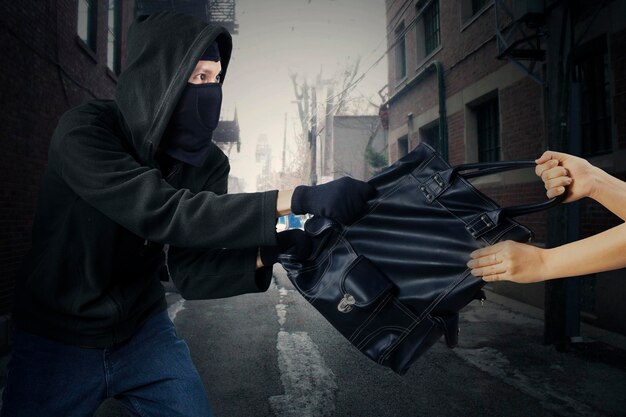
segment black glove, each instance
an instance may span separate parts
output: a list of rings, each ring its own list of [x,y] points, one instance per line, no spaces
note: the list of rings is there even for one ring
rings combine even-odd
[[[376,190],[369,183],[348,177],[341,178],[319,186],[300,186],[296,187],[293,193],[291,203],[291,209],[294,214],[303,214],[308,213],[330,218],[344,224],[348,224],[357,218],[365,209],[367,201],[376,195]]]
[[[261,260],[264,266],[270,266],[277,262],[278,254],[289,254],[294,255],[296,259],[301,260],[308,258],[312,251],[312,243],[310,239],[303,230],[297,229],[293,229],[277,233],[277,246],[266,246],[260,247],[260,254]]]

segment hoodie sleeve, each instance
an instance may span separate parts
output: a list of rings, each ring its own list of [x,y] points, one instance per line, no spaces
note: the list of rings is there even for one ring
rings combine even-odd
[[[170,247],[168,251],[168,267],[173,282],[180,292],[182,297],[189,300],[198,299],[212,299],[228,297],[248,293],[263,292],[267,290],[270,284],[272,275],[272,267],[266,267],[255,269],[258,248],[240,249],[221,249],[205,250],[185,249]]]
[[[186,248],[247,248],[275,244],[276,201],[277,191],[226,195],[218,195],[209,191],[192,192],[187,189],[175,189],[163,179],[159,170],[141,165],[124,146],[121,140],[108,129],[94,123],[88,124],[65,123],[61,120],[52,140],[49,156],[49,165],[79,197],[114,221],[142,238],[155,242]]]
[[[167,252],[167,262],[170,275],[182,297],[189,300],[198,299],[212,299],[228,297],[248,293],[263,292],[267,290],[270,284],[272,275],[272,266],[256,269],[256,262],[258,251],[257,247],[242,249],[227,249],[199,250],[170,246]],[[229,166],[225,157],[219,167],[214,170],[215,174],[204,185],[203,189],[218,194],[225,194],[227,190]]]

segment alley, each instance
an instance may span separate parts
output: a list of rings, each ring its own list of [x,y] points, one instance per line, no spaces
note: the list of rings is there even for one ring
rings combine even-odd
[[[587,344],[586,353],[560,353],[542,343],[543,326],[540,311],[490,292],[484,305],[476,302],[463,309],[459,347],[451,350],[441,341],[416,362],[405,376],[399,376],[365,358],[335,331],[291,286],[282,268],[275,267],[274,282],[267,293],[221,300],[199,301],[184,301],[176,294],[169,294],[170,313],[181,337],[186,339],[206,387],[216,416],[245,417],[293,417],[344,416],[361,417],[422,416],[626,416],[626,362],[623,349],[626,345],[624,337],[589,327],[583,328]],[[98,417],[123,415],[109,403],[99,412]]]

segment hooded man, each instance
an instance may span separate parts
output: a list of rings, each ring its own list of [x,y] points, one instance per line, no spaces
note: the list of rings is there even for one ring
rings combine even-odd
[[[178,13],[165,12],[138,17],[129,30],[126,69],[120,76],[114,100],[93,100],[69,110],[61,118],[50,143],[48,166],[43,178],[33,228],[33,246],[18,275],[14,315],[16,327],[1,416],[91,416],[105,398],[115,397],[136,416],[210,416],[211,412],[205,391],[184,341],[178,338],[169,317],[160,275],[168,273],[185,299],[218,298],[267,290],[278,252],[291,252],[304,258],[311,249],[302,231],[276,233],[276,217],[293,212],[327,216],[344,223],[352,221],[365,207],[374,190],[366,183],[345,177],[322,186],[301,186],[293,190],[227,195],[228,159],[211,140],[219,119],[223,84],[231,54],[231,37],[226,30]]]

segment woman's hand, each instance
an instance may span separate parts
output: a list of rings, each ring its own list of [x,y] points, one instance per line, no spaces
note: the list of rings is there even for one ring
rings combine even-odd
[[[491,246],[477,250],[471,253],[471,259],[467,264],[471,269],[472,275],[480,277],[485,281],[511,281],[519,283],[527,283],[538,282],[546,279],[544,254],[546,250],[537,247],[512,241],[504,241]]]
[[[548,198],[553,198],[564,193],[567,185],[567,196],[564,202],[572,202],[585,197],[593,197],[597,173],[597,168],[584,159],[567,154],[551,151],[546,151],[540,158],[535,161],[537,164],[535,171],[537,175],[541,177],[544,182]]]

